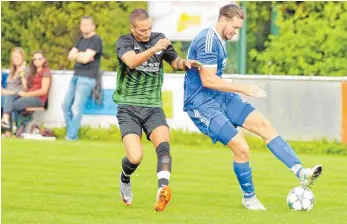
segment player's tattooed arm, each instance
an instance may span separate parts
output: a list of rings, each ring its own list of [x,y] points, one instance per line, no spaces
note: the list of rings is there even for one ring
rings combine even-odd
[[[184,70],[186,69],[185,64],[185,62],[186,60],[179,57],[177,57],[171,64],[172,68],[176,70]]]
[[[177,57],[171,64],[172,68],[174,68],[176,70],[186,70],[191,68],[194,67],[200,68],[203,65],[199,62],[194,60],[181,59],[183,58]]]

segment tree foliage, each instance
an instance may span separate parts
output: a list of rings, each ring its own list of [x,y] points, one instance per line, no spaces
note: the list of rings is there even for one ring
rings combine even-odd
[[[264,74],[294,75],[317,76],[346,76],[347,66],[347,2],[278,2],[274,4],[278,11],[278,17],[276,22],[280,30],[279,36],[271,35],[265,43],[265,51],[260,51],[253,48],[249,53],[249,59],[256,65],[252,68],[255,73]]]
[[[247,52],[253,51],[257,52],[261,52],[265,50],[265,43],[268,39],[271,31],[271,22],[272,10],[273,2],[253,1],[246,3],[247,17],[247,31],[246,29],[247,37],[246,44],[247,48]],[[252,57],[251,58],[248,54],[246,63],[247,73],[250,74],[258,73],[259,71],[258,63],[255,62]]]
[[[73,63],[67,60],[68,53],[75,43],[80,35],[79,26],[81,17],[88,15],[93,16],[97,25],[96,31],[103,41],[104,53],[101,64],[101,68],[108,71],[116,71],[118,64],[115,48],[116,41],[119,37],[130,32],[128,19],[131,11],[136,8],[147,8],[147,2],[109,2],[105,1],[83,2],[72,2],[68,1],[64,2],[34,2],[27,1],[25,2],[2,2],[2,25],[1,32],[2,36],[1,59],[3,68],[8,68],[10,51],[15,46],[20,46],[24,48],[26,55],[28,61],[32,52],[39,49],[44,51],[48,57],[49,64],[52,69],[73,69]],[[182,54],[181,49],[181,43],[173,43],[179,54]],[[167,72],[172,71],[169,66],[165,66]]]
[[[246,3],[247,11],[247,74],[263,74],[345,76],[347,68],[347,2],[268,2],[255,1]],[[51,69],[72,69],[74,63],[67,60],[68,53],[80,34],[79,29],[80,18],[85,15],[93,15],[97,24],[97,32],[103,40],[104,48],[104,54],[102,59],[101,68],[108,71],[115,71],[118,66],[118,62],[115,50],[115,44],[119,36],[129,32],[128,16],[134,8],[147,8],[147,2],[107,2],[103,1],[87,2],[34,2],[28,1],[24,2],[2,2],[2,15],[1,32],[2,36],[1,57],[3,68],[8,68],[10,49],[15,46],[20,46],[24,48],[28,60],[33,51],[40,49],[46,52]],[[182,57],[186,57],[182,52],[184,47],[185,53],[190,43],[175,42],[174,47]],[[226,70],[231,71],[236,70],[236,54],[231,54],[235,49],[235,44],[230,47],[232,63]],[[271,22],[275,22],[279,28],[279,35],[271,35]],[[277,20],[273,21],[272,12],[276,9],[278,13]],[[171,66],[165,65],[165,72],[172,72]]]

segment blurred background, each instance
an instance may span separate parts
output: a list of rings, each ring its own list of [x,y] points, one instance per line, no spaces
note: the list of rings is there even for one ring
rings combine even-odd
[[[237,82],[260,83],[270,96],[263,100],[257,100],[243,96],[270,119],[278,130],[288,139],[301,140],[326,139],[347,142],[347,2],[321,2],[311,1],[289,2],[235,1],[245,8],[247,15],[239,35],[227,44],[228,60],[224,78]],[[53,80],[50,92],[48,110],[35,113],[39,121],[51,127],[63,127],[64,121],[60,105],[72,74],[73,62],[67,60],[68,53],[80,35],[79,25],[81,17],[85,15],[93,15],[97,26],[96,31],[103,41],[104,52],[101,62],[101,68],[104,72],[103,79],[103,104],[97,104],[90,98],[85,109],[82,124],[97,127],[107,127],[118,124],[116,117],[117,107],[111,99],[116,83],[116,73],[118,66],[115,45],[120,36],[129,33],[129,14],[136,8],[144,8],[148,10],[153,22],[153,32],[162,32],[170,39],[181,57],[185,58],[192,39],[204,28],[215,24],[217,19],[220,7],[233,1],[174,1],[136,2],[120,1],[108,2],[104,1],[76,2],[65,1],[43,2],[28,1],[26,2],[1,2],[1,63],[2,71],[8,71],[11,48],[18,46],[24,48],[26,59],[29,60],[32,52],[36,50],[43,50],[46,54],[49,66],[53,70]],[[171,128],[198,131],[183,110],[183,72],[175,71],[166,63],[163,90],[164,109]]]
[[[215,23],[219,7],[231,1],[202,1],[128,2],[39,2],[31,1],[29,2],[1,2],[2,15],[1,25],[1,56],[2,68],[8,68],[10,49],[15,46],[20,46],[24,48],[28,57],[33,50],[41,49],[47,52],[51,68],[57,70],[72,69],[73,64],[66,59],[67,54],[79,36],[79,22],[81,17],[85,15],[93,15],[97,24],[97,32],[103,40],[105,53],[102,62],[102,69],[109,71],[116,71],[118,64],[116,59],[115,44],[120,35],[129,33],[128,16],[132,10],[139,7],[148,9],[154,23],[154,31],[161,31],[174,41],[174,45],[181,55],[185,55],[189,46],[191,37],[197,34],[201,27]],[[247,1],[238,3],[245,7],[247,15],[244,32],[238,43],[233,43],[228,47],[229,61],[226,73],[253,74],[265,74],[311,76],[345,76],[347,68],[347,2],[280,2]],[[166,65],[166,72],[172,72],[170,67]]]

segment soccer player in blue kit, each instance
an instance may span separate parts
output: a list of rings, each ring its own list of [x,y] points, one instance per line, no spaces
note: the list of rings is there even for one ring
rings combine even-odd
[[[256,85],[240,84],[235,84],[226,81],[221,78],[227,60],[226,41],[231,40],[234,35],[238,33],[243,24],[245,13],[244,9],[236,4],[230,4],[223,6],[220,10],[218,20],[215,27],[210,27],[203,30],[194,38],[188,51],[188,59],[196,60],[202,63],[203,67],[199,69],[195,68],[186,71],[184,85],[184,109],[191,119],[201,132],[210,137],[214,143],[218,141],[227,146],[233,152],[234,158],[233,164],[234,170],[243,193],[242,201],[242,205],[250,210],[267,210],[256,197],[252,177],[252,171],[249,164],[250,150],[245,138],[239,133],[236,127],[240,126],[262,137],[272,153],[288,167],[297,177],[300,181],[301,185],[309,187],[322,172],[322,165],[317,165],[312,168],[304,168],[297,156],[291,147],[277,132],[270,122],[257,110],[251,105],[242,99],[237,93],[242,93],[248,96],[260,98],[267,96],[266,92]]]

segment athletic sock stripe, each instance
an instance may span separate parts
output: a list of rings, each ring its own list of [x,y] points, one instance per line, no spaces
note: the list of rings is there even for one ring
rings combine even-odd
[[[158,180],[159,179],[169,179],[171,174],[169,171],[161,171],[157,173]]]
[[[123,169],[122,171],[123,175],[127,177],[130,177],[132,175],[127,175],[124,171]]]

